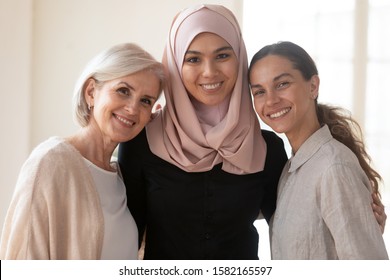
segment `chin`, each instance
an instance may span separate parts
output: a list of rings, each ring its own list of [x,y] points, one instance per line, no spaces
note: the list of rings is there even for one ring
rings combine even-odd
[[[280,134],[285,133],[286,130],[282,128],[269,125],[270,124],[267,124],[273,131]]]

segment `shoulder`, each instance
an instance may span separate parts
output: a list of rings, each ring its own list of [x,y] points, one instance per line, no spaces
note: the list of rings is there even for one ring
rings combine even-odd
[[[130,140],[126,142],[124,142],[119,145],[121,150],[145,148],[148,147],[148,143],[146,133],[146,129],[144,128],[137,136]]]
[[[64,184],[70,180],[69,173],[69,169],[71,169],[74,161],[68,159],[73,158],[69,154],[72,149],[63,139],[56,137],[52,137],[38,145],[31,153],[30,155],[24,163],[19,173],[15,188],[14,199],[20,198],[24,197],[26,201],[31,201],[32,197],[34,197],[34,203],[42,200],[41,198],[50,194],[55,195],[53,188],[64,189]],[[75,166],[74,169],[81,169]],[[52,191],[47,192],[48,188]]]
[[[265,140],[268,146],[269,145],[274,146],[278,146],[283,145],[283,140],[274,132],[268,130],[262,129],[261,131],[262,135]]]
[[[43,209],[42,207],[54,207],[50,209],[53,209],[59,205],[64,205],[69,203],[73,203],[77,200],[83,200],[85,204],[89,203],[90,199],[88,195],[96,192],[90,172],[82,157],[74,147],[63,139],[55,138],[51,138],[37,146],[26,161],[20,171],[14,193],[14,199],[15,203],[28,203],[29,207]],[[97,200],[93,196],[91,199]]]
[[[286,154],[283,140],[274,132],[266,130],[262,130],[262,135],[266,143],[267,147],[267,157],[271,154],[278,154],[282,156],[287,158]]]
[[[262,134],[267,146],[267,153],[266,157],[265,170],[271,170],[271,171],[276,168],[279,173],[287,161],[287,155],[285,149],[283,140],[274,132],[262,129]]]
[[[69,181],[71,177],[77,176],[81,178],[85,175],[87,169],[81,155],[78,152],[74,147],[63,139],[58,137],[52,137],[38,145],[32,152],[21,168],[18,179],[18,185],[26,187],[27,186],[40,189],[55,185],[60,186]]]
[[[319,157],[328,162],[329,165],[341,164],[348,165],[359,165],[359,164],[358,160],[355,154],[346,146],[342,143],[333,138],[329,141],[324,145],[323,145],[319,151]]]
[[[118,161],[120,165],[126,162],[130,161],[136,158],[138,162],[144,158],[151,153],[148,142],[145,127],[137,136],[130,140],[126,142],[124,142],[119,145],[118,154]]]
[[[346,146],[340,142],[335,139],[331,139],[327,144],[323,145],[320,150],[316,158],[318,162],[316,165],[324,171],[323,174],[324,178],[327,178],[324,183],[329,180],[343,182],[345,182],[341,184],[345,187],[352,183],[354,188],[359,184],[365,185],[370,190],[370,185],[369,181],[360,164],[355,154]]]
[[[49,168],[54,168],[59,165],[63,167],[63,164],[69,165],[72,163],[78,162],[81,160],[81,156],[75,148],[70,144],[66,142],[63,138],[57,137],[51,137],[37,146],[31,153],[27,160],[26,159],[25,165],[32,166],[45,166]]]

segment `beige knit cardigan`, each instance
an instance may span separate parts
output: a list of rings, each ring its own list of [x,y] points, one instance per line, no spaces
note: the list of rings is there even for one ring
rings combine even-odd
[[[22,167],[5,221],[3,228],[0,247],[0,259],[100,259],[103,241],[104,229],[104,221],[98,193],[89,170],[82,157],[74,147],[60,138],[52,137],[41,144],[35,149]]]

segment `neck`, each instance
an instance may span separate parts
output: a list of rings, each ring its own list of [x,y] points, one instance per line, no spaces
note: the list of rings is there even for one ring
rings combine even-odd
[[[110,171],[115,171],[111,166],[111,158],[114,151],[118,143],[114,143],[110,141],[105,141],[104,137],[99,133],[95,133],[92,128],[87,126],[83,128],[78,132],[74,135],[68,138],[68,142],[74,146],[78,150],[82,156],[90,161],[97,166],[103,169]]]
[[[287,137],[289,142],[292,149],[293,154],[297,154],[296,153],[305,141],[321,127],[319,122],[317,118],[315,118],[315,120],[309,124],[306,124],[301,126],[297,129],[294,130],[287,133],[286,134]]]

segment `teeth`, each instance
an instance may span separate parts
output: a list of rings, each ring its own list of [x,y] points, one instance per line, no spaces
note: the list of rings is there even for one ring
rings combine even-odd
[[[130,126],[134,125],[134,122],[131,122],[119,116],[116,116],[117,119],[127,125]]]
[[[217,83],[213,84],[203,84],[202,87],[207,90],[212,90],[217,88],[221,86],[222,83]]]
[[[280,117],[284,115],[290,111],[290,108],[286,109],[285,109],[279,112],[269,115],[270,118],[276,118]]]

